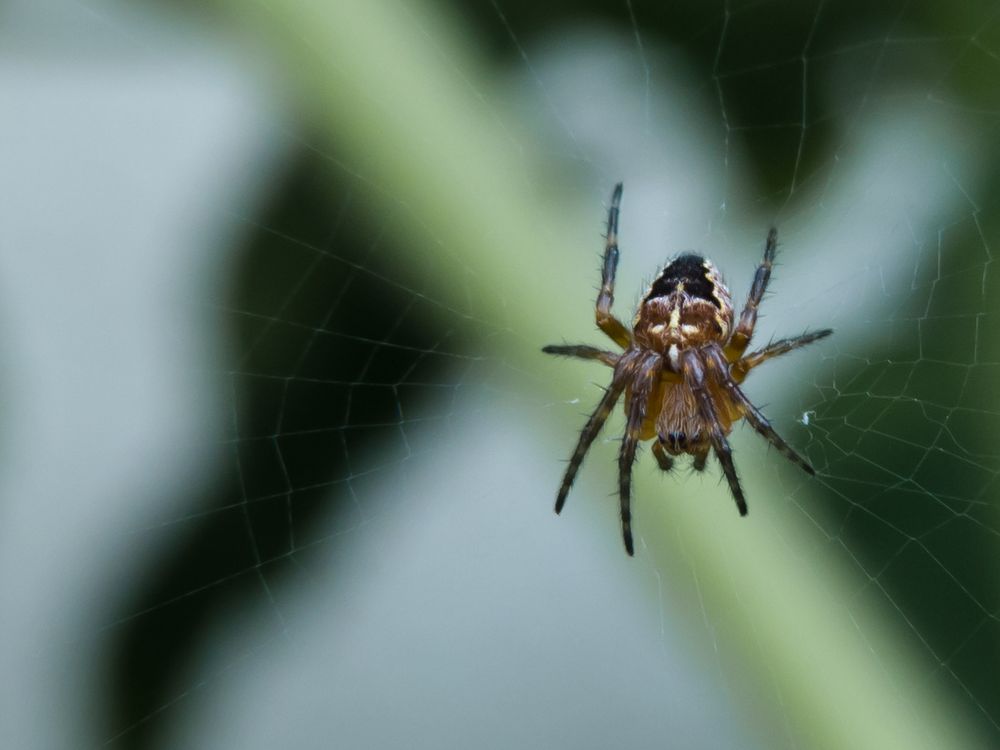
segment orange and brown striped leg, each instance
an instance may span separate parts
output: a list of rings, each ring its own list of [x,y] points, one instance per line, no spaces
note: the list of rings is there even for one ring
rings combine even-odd
[[[626,385],[626,378],[622,377],[614,380],[581,432],[579,439],[564,476],[555,505],[555,513],[560,513],[579,468],[590,446],[603,426]]]
[[[770,278],[776,251],[777,241],[777,230],[772,227],[768,234],[763,259],[756,271],[753,283],[746,302],[737,325],[726,347],[725,353],[728,360],[732,362],[740,358],[747,347],[753,334],[759,307],[766,290]]]
[[[815,474],[813,467],[781,438],[768,421],[737,385],[729,374],[729,367],[721,350],[717,347],[711,347],[706,352],[706,359],[711,375],[715,377],[725,389],[730,398],[740,406],[748,423],[763,437],[767,440],[783,455],[811,475]]]
[[[541,350],[545,353],[561,356],[572,357],[590,360],[598,360],[611,367],[615,367],[619,359],[620,355],[610,351],[602,350],[586,345],[547,345]]]
[[[619,182],[614,189],[608,215],[606,244],[602,268],[602,282],[596,304],[595,314],[598,327],[622,348],[628,348],[632,339],[631,334],[626,326],[612,314],[611,310],[613,302],[615,277],[619,254],[617,239],[617,232],[619,209],[623,186]]]
[[[682,370],[688,383],[695,395],[698,403],[700,415],[708,431],[711,444],[720,462],[741,517],[747,515],[748,509],[732,457],[731,449],[721,427],[707,386],[705,366],[696,350],[688,350],[682,359]]]
[[[655,354],[642,360],[631,386],[627,407],[628,418],[626,432],[621,444],[619,458],[619,487],[621,522],[624,543],[628,556],[635,555],[631,527],[630,501],[632,466],[634,462],[640,432],[645,419],[649,400],[663,364],[662,358]]]
[[[770,359],[779,356],[826,337],[833,333],[832,329],[824,329],[816,332],[802,334],[798,337],[776,341],[761,349],[748,354],[734,363],[731,369],[732,378],[738,383],[744,380],[749,371]]]

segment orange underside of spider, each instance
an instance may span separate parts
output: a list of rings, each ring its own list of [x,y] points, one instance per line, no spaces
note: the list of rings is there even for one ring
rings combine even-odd
[[[692,403],[679,376],[672,373],[663,373],[651,392],[645,418],[639,429],[638,439],[641,443],[659,437],[659,423],[668,424],[682,427],[676,432],[690,433],[694,422],[689,416],[697,411],[697,406]],[[717,405],[717,416],[718,422],[724,433],[728,434],[736,422],[743,417],[745,413],[742,407],[731,400],[721,388],[708,384],[709,395]],[[626,387],[624,399],[627,404],[632,398],[631,389]]]

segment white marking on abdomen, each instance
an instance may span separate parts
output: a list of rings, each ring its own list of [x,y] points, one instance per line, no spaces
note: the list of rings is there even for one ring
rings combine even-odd
[[[668,355],[671,366],[675,371],[679,372],[680,368],[679,355],[678,347],[673,343],[668,350]]]

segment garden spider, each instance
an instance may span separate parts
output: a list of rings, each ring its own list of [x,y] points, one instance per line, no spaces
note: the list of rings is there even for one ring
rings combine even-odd
[[[623,392],[628,425],[619,452],[619,487],[622,530],[627,554],[634,555],[630,511],[631,473],[639,440],[656,439],[651,448],[661,470],[670,471],[675,454],[691,453],[695,470],[704,470],[709,450],[713,449],[721,464],[741,516],[747,515],[747,507],[726,436],[741,417],[786,457],[812,475],[816,471],[781,438],[739,387],[750,370],[771,359],[832,334],[826,329],[778,341],[745,355],[755,327],[758,309],[770,278],[777,242],[776,228],[768,232],[763,260],[758,267],[745,306],[734,329],[731,296],[712,262],[695,254],[682,254],[668,263],[646,292],[636,313],[631,331],[611,313],[616,268],[618,260],[617,229],[622,183],[615,186],[609,211],[601,285],[596,304],[597,326],[625,351],[619,354],[584,345],[552,345],[542,348],[547,353],[600,361],[614,369],[611,384],[582,431],[566,471],[554,507],[559,514],[584,457]]]

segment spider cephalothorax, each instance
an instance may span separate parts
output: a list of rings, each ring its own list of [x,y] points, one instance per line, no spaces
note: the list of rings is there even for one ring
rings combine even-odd
[[[755,326],[758,308],[769,281],[777,244],[776,229],[771,229],[745,306],[735,326],[731,296],[713,263],[695,254],[682,254],[667,264],[645,294],[636,313],[631,331],[611,313],[618,255],[617,226],[622,187],[620,182],[613,192],[601,284],[596,307],[597,325],[625,351],[620,354],[583,345],[543,347],[546,353],[598,360],[614,368],[611,384],[583,430],[564,477],[554,509],[560,512],[583,458],[619,398],[624,392],[627,428],[619,454],[619,488],[623,534],[627,553],[633,555],[630,506],[631,470],[639,441],[655,439],[651,449],[661,469],[668,471],[673,467],[672,455],[692,454],[696,471],[704,469],[710,449],[718,456],[741,516],[748,510],[726,438],[735,422],[743,418],[783,454],[812,475],[814,469],[784,441],[738,387],[749,371],[763,362],[833,333],[827,329],[772,343],[761,349],[745,355]]]

